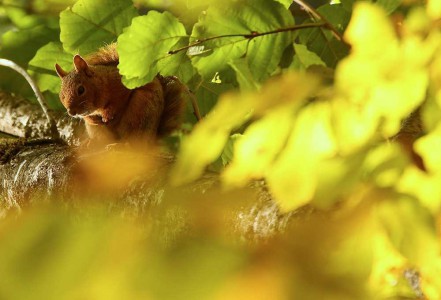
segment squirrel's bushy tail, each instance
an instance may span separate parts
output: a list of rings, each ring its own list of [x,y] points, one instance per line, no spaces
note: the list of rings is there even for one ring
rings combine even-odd
[[[186,98],[188,93],[188,89],[185,85],[181,83],[177,77],[173,76],[164,77],[158,74],[158,78],[162,86],[164,94],[164,108],[158,129],[158,136],[161,137],[171,133],[174,129],[175,130],[180,127],[186,103]]]

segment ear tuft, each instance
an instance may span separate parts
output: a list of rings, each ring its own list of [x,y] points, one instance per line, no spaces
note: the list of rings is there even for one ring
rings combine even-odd
[[[56,71],[59,77],[62,78],[64,77],[69,73],[65,71],[61,68],[61,66],[56,63],[55,66]]]
[[[89,67],[87,63],[81,56],[77,54],[77,55],[74,56],[73,60],[75,68],[75,69],[77,72],[82,71],[86,71],[90,68]]]

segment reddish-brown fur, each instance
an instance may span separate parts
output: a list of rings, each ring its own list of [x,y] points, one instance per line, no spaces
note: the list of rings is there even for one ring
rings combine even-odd
[[[68,111],[70,115],[80,117],[84,119],[89,137],[93,140],[98,140],[108,143],[122,139],[135,138],[141,138],[145,140],[150,140],[167,134],[179,127],[184,107],[184,95],[188,90],[175,76],[163,77],[159,75],[151,82],[133,90],[128,89],[122,84],[120,75],[117,68],[118,57],[114,43],[83,59],[79,54],[74,57],[74,71],[66,72],[56,65],[57,72],[62,81],[60,96],[61,101]]]

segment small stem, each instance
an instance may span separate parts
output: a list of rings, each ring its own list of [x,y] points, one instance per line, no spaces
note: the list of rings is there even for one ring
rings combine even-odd
[[[302,0],[294,0],[295,3],[302,7],[313,16],[314,19],[318,21],[324,22],[324,27],[330,30],[336,39],[339,41],[346,43],[343,36],[342,35],[326,18],[315,9],[307,3]]]
[[[257,32],[253,32],[249,34],[232,34],[215,36],[202,39],[196,41],[188,45],[174,50],[169,50],[168,54],[172,55],[190,48],[204,43],[208,41],[218,39],[232,37],[242,37],[246,39],[251,39],[262,36],[284,32],[293,31],[301,29],[316,27],[321,27],[326,26],[327,29],[327,22],[320,22],[316,23],[309,23],[305,24],[297,25],[290,27],[283,28],[261,33]]]
[[[194,113],[195,116],[198,122],[202,120],[202,116],[201,116],[197,101],[195,94],[191,91],[189,91],[190,96]]]
[[[44,97],[40,91],[37,85],[28,73],[24,69],[14,62],[10,60],[0,58],[0,65],[3,66],[8,67],[14,70],[24,77],[31,87],[49,123],[50,128],[51,132],[51,137],[54,139],[59,139],[60,135],[57,128],[54,119],[50,115]]]

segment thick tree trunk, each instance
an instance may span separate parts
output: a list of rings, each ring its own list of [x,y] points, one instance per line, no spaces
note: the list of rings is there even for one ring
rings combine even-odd
[[[25,207],[50,202],[60,203],[68,207],[75,206],[86,199],[104,198],[111,209],[116,209],[127,215],[137,216],[151,212],[152,208],[160,206],[168,194],[172,194],[177,190],[167,185],[167,171],[173,159],[165,155],[132,153],[117,148],[95,153],[82,153],[76,145],[84,127],[77,119],[73,119],[62,113],[53,113],[62,138],[67,144],[57,141],[48,141],[49,131],[48,123],[39,106],[24,99],[0,92],[0,131],[25,139],[4,139],[0,144],[0,177],[2,181],[0,187],[0,214],[5,215],[14,212],[18,212]],[[291,215],[281,213],[262,182],[256,182],[250,185],[248,196],[254,198],[245,200],[239,205],[235,205],[233,210],[229,213],[233,230],[246,240],[258,240],[267,238],[284,229]],[[218,175],[208,174],[195,183],[182,189],[188,198],[206,194],[219,188]],[[115,154],[118,160],[133,161],[138,164],[151,166],[116,182],[102,180],[102,174],[121,174],[121,162],[114,164]]]

